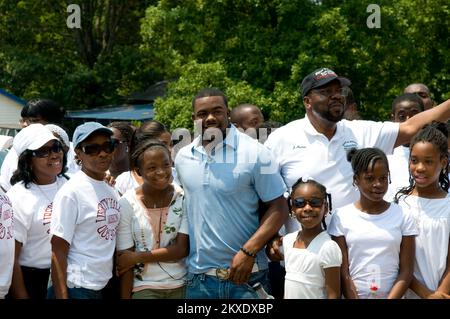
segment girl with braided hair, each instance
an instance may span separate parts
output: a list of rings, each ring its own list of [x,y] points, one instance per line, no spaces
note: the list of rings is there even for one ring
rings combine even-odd
[[[189,243],[187,217],[184,213],[183,205],[184,197],[182,189],[178,186],[172,183],[172,164],[170,152],[166,145],[157,140],[141,140],[131,157],[132,165],[143,181],[142,185],[127,191],[118,202],[122,208],[120,221],[117,234],[117,242],[118,258],[117,267],[120,277],[121,297],[125,299],[183,299],[185,295],[185,277],[187,270],[185,259],[189,251]]]
[[[340,208],[333,214],[329,228],[329,233],[341,248],[343,259],[341,270],[342,283],[344,296],[349,299],[367,299],[371,298],[382,299],[401,299],[408,288],[412,278],[414,254],[414,237],[417,233],[413,218],[397,205],[386,202],[383,198],[387,191],[389,179],[389,165],[385,154],[377,148],[366,148],[350,152],[351,163],[354,174],[352,183],[359,189],[360,197],[356,202]]]
[[[450,230],[450,204],[448,168],[448,151],[447,130],[444,123],[433,123],[424,127],[412,140],[410,146],[411,153],[409,162],[410,178],[410,185],[400,190],[396,196],[396,200],[404,210],[411,212],[418,227],[419,233],[415,241],[415,252],[414,273],[410,288],[406,294],[407,298],[450,298],[450,248],[449,244]]]
[[[331,195],[326,193],[326,188],[321,184],[313,180],[304,180],[300,178],[292,187],[289,201],[292,217],[297,219],[301,225],[303,229],[287,234],[283,239],[284,257],[286,270],[285,285],[285,299],[335,299],[340,297],[340,268],[342,261],[342,255],[338,245],[332,240],[326,231],[325,216],[331,209]]]

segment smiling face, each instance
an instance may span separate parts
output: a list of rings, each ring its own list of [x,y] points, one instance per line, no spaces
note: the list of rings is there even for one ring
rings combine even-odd
[[[328,205],[322,193],[316,185],[305,183],[297,187],[291,195],[292,212],[301,225],[303,229],[321,228],[321,223],[328,209]]]
[[[45,157],[33,156],[31,159],[31,167],[37,184],[50,184],[56,181],[56,176],[62,172],[63,168],[63,158],[64,154],[62,148],[60,148],[60,151],[54,151],[58,149],[53,147],[55,143],[60,143],[54,140],[51,140],[35,151],[35,154],[42,154],[46,153],[48,155]]]
[[[139,166],[138,173],[142,178],[146,187],[155,189],[159,190],[163,190],[168,187],[172,180],[172,164],[169,152],[162,147],[153,147],[148,149],[142,154],[139,162]]]
[[[414,179],[417,188],[439,188],[439,175],[443,168],[447,166],[447,158],[443,157],[437,147],[428,142],[418,142],[412,147],[411,152],[409,166],[411,175]]]
[[[380,160],[376,160],[373,164],[369,165],[368,169],[364,172],[358,173],[360,174],[354,176],[354,181],[358,188],[362,197],[369,201],[376,202],[383,201],[383,198],[388,189],[389,177],[389,172],[388,167],[384,161]]]

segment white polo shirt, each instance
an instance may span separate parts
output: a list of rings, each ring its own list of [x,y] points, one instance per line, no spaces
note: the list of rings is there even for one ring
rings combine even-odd
[[[402,145],[395,148],[392,155],[388,155],[391,182],[387,192],[384,197],[385,200],[391,202],[394,200],[396,194],[401,188],[409,186],[409,161],[410,151],[409,147],[405,147]]]
[[[359,121],[352,121],[342,120],[338,122],[335,134],[331,140],[324,135],[316,131],[306,116],[305,118],[294,121],[278,129],[270,135],[265,145],[271,149],[280,166],[282,177],[289,188],[301,177],[308,177],[326,186],[327,192],[331,193],[333,209],[341,207],[354,202],[358,199],[359,195],[357,188],[352,186],[353,174],[350,162],[347,161],[347,151],[353,148],[359,149],[369,147],[376,147],[388,154],[392,153],[399,129],[399,123],[387,122]]]

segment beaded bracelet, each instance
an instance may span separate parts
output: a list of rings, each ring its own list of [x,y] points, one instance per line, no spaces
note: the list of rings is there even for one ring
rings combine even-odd
[[[256,253],[252,253],[243,247],[241,247],[240,250],[245,254],[250,257],[256,258],[257,257]]]

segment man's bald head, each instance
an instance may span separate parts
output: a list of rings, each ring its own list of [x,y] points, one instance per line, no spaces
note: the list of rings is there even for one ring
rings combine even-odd
[[[258,129],[263,124],[264,120],[263,114],[260,109],[256,106],[252,104],[241,104],[232,109],[230,116],[232,122],[237,128],[241,128],[246,131],[248,128],[253,128]]]
[[[420,83],[414,83],[409,85],[404,89],[404,93],[414,93],[418,95],[419,95],[423,102],[425,110],[429,109],[433,107],[433,101],[431,100],[429,88],[424,84]]]

